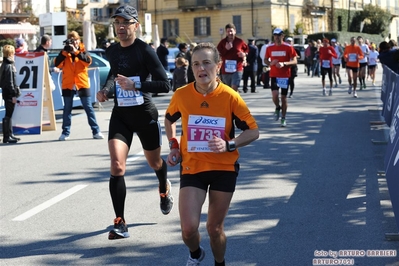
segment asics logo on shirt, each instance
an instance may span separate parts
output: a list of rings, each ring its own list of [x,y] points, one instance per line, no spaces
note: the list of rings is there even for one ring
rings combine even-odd
[[[201,117],[195,121],[195,124],[205,124],[209,125],[209,124],[213,125],[217,125],[218,124],[218,120],[220,119],[209,119]]]

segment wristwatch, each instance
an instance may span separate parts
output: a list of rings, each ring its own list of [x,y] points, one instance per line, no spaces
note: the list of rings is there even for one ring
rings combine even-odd
[[[134,83],[135,89],[141,89],[141,82],[139,81],[135,81]]]
[[[236,150],[236,144],[234,140],[227,141],[226,139],[226,148],[228,152],[232,152]]]

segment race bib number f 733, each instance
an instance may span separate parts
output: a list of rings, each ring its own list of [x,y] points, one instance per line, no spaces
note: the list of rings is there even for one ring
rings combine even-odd
[[[195,115],[190,115],[188,121],[188,135],[187,139],[188,143],[188,152],[211,152],[208,146],[208,141],[212,139],[215,136],[224,139],[225,127],[226,123],[226,119],[222,117],[218,117]]]

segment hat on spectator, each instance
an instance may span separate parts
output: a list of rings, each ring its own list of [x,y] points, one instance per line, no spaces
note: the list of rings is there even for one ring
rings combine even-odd
[[[128,5],[124,5],[117,8],[114,15],[110,18],[114,18],[118,16],[122,17],[128,20],[135,19],[133,20],[139,21],[138,19],[138,15],[137,10],[133,7]]]
[[[23,38],[17,38],[15,42],[16,42],[16,44],[17,48],[23,46],[25,42]]]
[[[336,39],[334,38],[330,40],[332,41],[330,42],[336,42]]]
[[[285,41],[289,41],[292,42],[294,40],[290,37],[289,37],[285,39],[287,40]]]
[[[275,28],[273,32],[273,35],[282,35],[284,33],[283,30],[279,29],[280,28]]]

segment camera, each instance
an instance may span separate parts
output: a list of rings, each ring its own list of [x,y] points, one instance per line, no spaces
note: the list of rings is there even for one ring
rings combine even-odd
[[[68,39],[66,40],[62,43],[66,46],[64,46],[64,50],[68,52],[72,52],[73,50],[73,48],[69,45],[73,45],[74,44],[74,40],[72,39]]]

